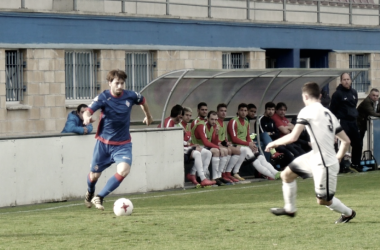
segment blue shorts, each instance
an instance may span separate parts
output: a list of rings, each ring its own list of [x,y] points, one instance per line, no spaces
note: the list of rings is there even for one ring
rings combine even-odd
[[[113,145],[105,144],[97,140],[94,150],[93,157],[91,165],[91,172],[95,172],[100,173],[114,163],[118,163],[123,162],[128,163],[131,167],[132,163],[132,143],[128,143],[123,145]]]

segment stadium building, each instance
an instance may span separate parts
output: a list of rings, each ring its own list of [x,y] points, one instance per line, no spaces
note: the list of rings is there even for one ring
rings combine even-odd
[[[317,68],[369,68],[368,72],[360,74],[355,80],[353,86],[358,90],[360,98],[364,98],[371,87],[380,87],[380,22],[378,0],[335,0],[327,1],[293,0],[286,1],[278,0],[143,0],[20,0],[10,1],[0,0],[0,132],[0,136],[31,135],[58,133],[63,129],[68,113],[80,103],[90,103],[92,98],[108,87],[106,75],[110,69],[123,69],[128,73],[127,88],[139,91],[152,80],[170,71],[187,68],[208,69]],[[338,80],[329,84],[330,94],[334,91]]]

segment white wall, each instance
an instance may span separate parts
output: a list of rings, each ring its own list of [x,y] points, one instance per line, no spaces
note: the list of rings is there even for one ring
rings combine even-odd
[[[64,136],[58,135],[53,137],[39,138],[0,139],[0,156],[1,162],[0,189],[2,193],[0,201],[0,207],[56,201],[84,197],[87,187],[86,177],[89,171],[95,141],[94,134],[82,136]],[[131,172],[113,194],[120,194],[179,188],[184,187],[184,170],[182,141],[183,133],[181,129],[165,130],[152,129],[131,131],[133,147],[133,160]],[[103,173],[97,184],[97,191],[101,190],[107,181],[116,171],[114,164]]]

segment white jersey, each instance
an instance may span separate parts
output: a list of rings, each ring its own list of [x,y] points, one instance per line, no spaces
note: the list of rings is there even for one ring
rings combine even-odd
[[[319,102],[317,102],[303,108],[300,112],[297,118],[297,124],[301,124],[305,125],[308,133],[310,137],[312,148],[312,162],[319,165],[330,166],[338,163],[334,146],[335,135],[342,131],[340,124],[336,117],[327,109],[322,106]]]

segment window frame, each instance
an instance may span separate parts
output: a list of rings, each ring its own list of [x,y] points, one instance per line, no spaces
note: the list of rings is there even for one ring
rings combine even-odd
[[[98,93],[97,76],[98,63],[97,60],[97,54],[92,50],[66,50],[64,58],[65,62],[65,100],[71,102],[69,101],[91,100],[96,97]],[[86,54],[87,52],[89,57],[88,65],[87,62],[77,62],[77,60],[83,60],[83,58],[79,58],[81,53]],[[68,79],[72,79],[72,86],[68,86]],[[78,74],[82,72],[87,70],[87,74]],[[71,67],[72,72],[68,72],[68,67]],[[68,95],[68,90],[73,93],[70,95]],[[73,60],[68,64],[68,59]],[[81,67],[81,69],[77,68]],[[72,90],[69,89],[72,88]]]
[[[126,89],[129,90],[139,92],[145,87],[152,81],[153,71],[153,53],[150,51],[125,51],[125,71],[127,75],[126,83]],[[138,55],[146,55],[146,65],[136,65],[136,59]],[[139,79],[142,81],[146,81],[146,84],[138,83]],[[143,74],[138,79],[136,73]],[[127,57],[131,54],[131,60]],[[141,67],[146,67],[145,70]]]
[[[222,69],[244,69],[245,67],[245,56],[243,52],[223,52],[222,55]],[[234,64],[233,61],[234,60],[233,56],[239,54],[240,56],[240,67],[235,67],[233,66],[237,64]]]
[[[5,79],[6,103],[9,104],[19,104],[22,100],[23,102],[24,93],[23,93],[26,89],[24,85],[24,81],[23,77],[24,71],[24,63],[23,52],[18,49],[14,50],[5,50]],[[16,62],[8,67],[8,65],[9,53],[13,53],[11,52],[16,53]],[[15,87],[11,88],[8,87],[10,81],[12,85],[13,76],[11,81],[10,79],[10,74],[15,75],[13,74],[17,74],[16,79],[17,82]],[[13,91],[13,98],[10,98],[9,93]],[[10,73],[9,69],[13,66],[14,68]],[[16,91],[17,93],[14,92]]]
[[[366,72],[360,72],[354,80],[353,78],[355,77],[356,73],[354,72],[350,73],[351,79],[353,79],[352,82],[352,88],[354,88],[359,93],[364,93],[368,91],[371,84],[369,77],[368,71],[364,71]],[[349,68],[355,69],[362,68],[370,68],[370,54],[361,53],[359,54],[352,53],[350,54],[349,55]],[[359,56],[363,56],[363,63],[359,65],[357,58]],[[361,83],[357,83],[360,79]],[[355,63],[357,65],[352,65]],[[357,67],[352,67],[352,66],[356,66]],[[360,86],[358,85],[361,84]]]

